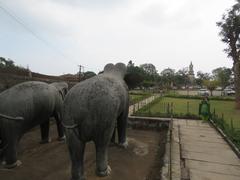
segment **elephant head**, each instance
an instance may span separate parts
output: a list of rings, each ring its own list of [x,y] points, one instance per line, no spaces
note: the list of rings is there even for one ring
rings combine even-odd
[[[110,74],[112,77],[113,75],[121,79],[125,79],[124,78],[127,72],[127,68],[125,64],[121,63],[116,63],[118,64],[114,65],[111,63],[107,64],[104,68],[104,74]]]
[[[128,88],[124,80],[125,76],[127,73],[127,69],[126,65],[122,63],[118,63],[114,65],[110,63],[104,67],[104,75],[113,77],[112,76],[116,77],[118,81],[122,81],[122,84],[126,91],[125,91],[126,93],[121,97],[125,97],[122,105],[123,107],[122,111],[117,120],[117,124],[118,138],[119,145],[125,148],[128,146],[127,140],[126,137],[126,133],[128,114],[128,103],[129,105],[128,91],[127,93]],[[115,135],[116,129],[114,129],[114,130],[111,142],[114,143],[115,143]]]

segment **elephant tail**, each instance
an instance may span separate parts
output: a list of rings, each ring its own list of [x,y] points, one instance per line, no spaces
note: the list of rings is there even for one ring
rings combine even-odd
[[[0,118],[4,118],[9,120],[22,121],[25,119],[22,117],[14,117],[6,115],[0,113]]]
[[[67,125],[62,122],[62,126],[67,129],[75,129],[78,125],[79,124]]]

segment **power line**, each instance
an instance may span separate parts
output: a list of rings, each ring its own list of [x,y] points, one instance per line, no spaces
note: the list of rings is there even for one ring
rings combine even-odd
[[[49,47],[61,56],[67,61],[69,62],[70,61],[75,64],[79,64],[78,63],[74,61],[69,58],[62,52],[58,49],[57,49],[51,45],[48,41],[45,40],[41,37],[25,24],[23,20],[22,20],[16,15],[11,11],[10,11],[8,7],[7,9],[5,4],[4,7],[2,2],[0,2],[0,8],[4,13],[10,17],[19,24],[28,32],[34,36],[34,37],[42,42],[47,46]]]

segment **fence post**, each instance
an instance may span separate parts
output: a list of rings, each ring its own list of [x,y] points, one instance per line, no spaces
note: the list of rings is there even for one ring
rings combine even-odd
[[[224,120],[224,114],[222,113],[221,121],[223,129],[225,129],[224,123],[225,125]]]
[[[171,102],[171,113],[173,116],[173,102]]]
[[[168,102],[167,107],[167,114],[169,114],[170,110],[170,106]]]
[[[166,111],[165,102],[163,102],[163,113],[167,112]]]
[[[187,114],[189,114],[189,100],[187,103]]]
[[[234,129],[233,125],[233,121],[231,117],[231,131],[235,130]]]
[[[213,118],[216,118],[216,114],[215,107],[213,113]]]
[[[150,104],[146,105],[148,106],[148,114],[150,117]]]
[[[137,110],[139,110],[139,101],[138,104]]]
[[[135,109],[135,104],[133,104],[133,113],[134,115],[136,110]]]

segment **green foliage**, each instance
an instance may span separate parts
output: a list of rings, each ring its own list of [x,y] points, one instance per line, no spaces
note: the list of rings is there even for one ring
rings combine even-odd
[[[130,60],[127,66],[127,74],[125,78],[125,80],[129,88],[129,89],[133,89],[137,87],[141,87],[148,88],[156,85],[159,78],[159,74],[158,74],[156,69],[154,65],[152,64],[143,64],[139,66],[135,66],[133,62],[131,61]]]
[[[199,109],[199,105],[201,101],[201,99],[193,99],[175,98],[163,97],[154,101],[149,105],[144,107],[137,112],[138,113],[147,114],[151,111],[150,115],[153,116],[157,116],[163,114],[169,114],[171,111],[171,104],[173,104],[173,111],[174,117],[182,117],[186,116],[193,117],[198,117]],[[234,107],[234,101],[226,100],[216,100],[210,99],[209,104],[210,102],[210,107],[212,114],[214,111],[216,115],[222,116],[222,113],[223,115],[226,123],[230,125],[231,118],[233,122],[233,126],[236,127],[240,128],[239,118],[240,116],[240,111],[236,110]]]
[[[129,93],[130,97],[129,95],[130,98],[129,103],[131,105],[141,101],[151,96],[152,94],[147,92],[139,91],[141,92],[131,91]]]
[[[8,60],[2,57],[0,57],[0,67],[15,67],[14,63],[15,62],[10,59],[8,59]]]
[[[139,66],[141,67],[139,68],[143,69],[143,70],[146,74],[150,76],[154,76],[157,75],[157,71],[155,66],[153,64],[149,63],[146,63]]]
[[[218,81],[214,80],[204,80],[203,83],[207,88],[209,91],[210,89],[211,95],[212,97],[212,91],[215,90],[219,83]]]
[[[85,72],[83,77],[84,81],[86,79],[88,79],[92,77],[96,76],[96,73],[95,73],[91,71],[86,71],[88,72]]]
[[[161,72],[161,80],[163,84],[163,87],[167,89],[170,89],[173,84],[174,81],[175,71],[176,70],[169,68],[165,69]]]
[[[20,66],[15,65],[14,61],[10,59],[5,59],[7,58],[0,57],[0,69],[3,71],[12,72],[14,71],[23,72],[27,73],[26,72],[29,70]]]
[[[133,66],[135,65],[131,62],[133,61],[129,61],[128,65],[127,66],[127,75],[125,76],[125,80],[129,88],[129,89],[133,89],[140,86],[144,79],[144,71],[140,68],[137,66]]]
[[[200,86],[203,86],[203,82],[206,80],[210,80],[211,79],[211,75],[208,73],[203,73],[202,71],[198,71],[197,74],[196,84]]]
[[[240,129],[238,128],[234,128],[233,123],[232,121],[229,125],[229,123],[226,123],[226,122],[223,118],[218,116],[219,115],[213,114],[211,120],[212,118],[213,122],[217,125],[216,126],[220,128],[233,143],[240,149]]]
[[[240,109],[240,1],[238,0],[237,1],[237,3],[232,6],[222,17],[221,21],[217,22],[217,26],[221,29],[219,34],[221,38],[222,41],[226,44],[227,44],[227,48],[223,50],[227,53],[228,57],[231,57],[233,61],[234,79],[236,94],[236,96],[237,108]]]
[[[166,94],[165,97],[177,98],[184,99],[192,99],[201,100],[204,98],[201,96],[181,95],[171,92],[171,93]],[[223,101],[234,101],[235,99],[234,97],[224,96],[213,96],[209,97],[210,100]]]
[[[224,88],[230,84],[230,82],[232,79],[231,74],[232,76],[232,70],[229,68],[224,67],[221,67],[214,69],[212,72],[214,80],[218,81],[220,86],[223,88]]]
[[[220,31],[219,35],[220,35],[222,39],[221,40],[229,46],[224,50],[228,55],[229,57],[233,58],[234,61],[239,61],[240,43],[239,35],[240,35],[240,4],[239,0],[236,4],[231,7],[231,9],[227,10],[227,12],[222,16],[222,20],[218,22],[217,21],[217,26],[220,27]]]
[[[185,87],[190,83],[188,75],[188,68],[182,68],[184,69],[180,69],[175,75],[174,80],[174,85],[179,88],[183,86]]]

